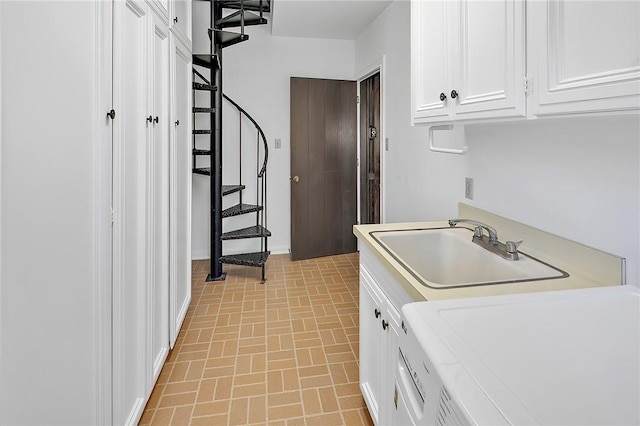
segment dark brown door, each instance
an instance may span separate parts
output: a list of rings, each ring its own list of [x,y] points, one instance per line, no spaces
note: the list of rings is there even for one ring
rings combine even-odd
[[[360,173],[361,195],[360,201],[361,209],[361,224],[380,224],[380,121],[380,73],[376,74],[360,82],[360,153],[361,162]]]
[[[357,221],[357,135],[356,82],[350,81],[298,78],[292,77],[290,90],[291,146],[291,256],[293,260],[304,259],[356,251],[357,245],[351,228]]]

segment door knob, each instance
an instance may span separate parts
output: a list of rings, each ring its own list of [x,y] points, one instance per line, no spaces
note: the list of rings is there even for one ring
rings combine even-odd
[[[292,180],[294,181],[292,182],[298,183],[300,179],[299,176],[295,175],[296,176],[293,176]]]

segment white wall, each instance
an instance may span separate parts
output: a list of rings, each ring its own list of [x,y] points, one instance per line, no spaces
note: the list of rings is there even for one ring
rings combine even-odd
[[[268,246],[272,252],[281,253],[288,252],[290,245],[290,142],[289,81],[291,76],[300,77],[339,79],[354,79],[354,41],[307,39],[271,36],[269,25],[245,28],[251,39],[243,43],[226,48],[223,53],[223,80],[224,92],[247,110],[263,128],[269,144],[268,188],[268,227],[272,233]],[[209,258],[209,177],[193,176],[193,221],[192,242],[193,258]],[[234,108],[225,103],[223,128],[224,134],[223,176],[225,184],[237,183],[237,139],[238,117]],[[194,53],[204,53],[209,51],[207,30],[209,23],[207,2],[194,2]],[[256,164],[253,154],[255,135],[248,126],[242,132],[251,143],[244,148],[244,183],[251,186],[245,192],[245,203],[255,203],[254,179]],[[259,248],[259,241],[226,241],[223,246],[223,253],[255,251]],[[225,219],[223,231],[249,226],[256,219],[254,214]],[[237,194],[224,197],[222,206],[226,207],[237,202]],[[274,138],[282,139],[282,149],[274,149]]]
[[[461,201],[544,230],[626,258],[629,283],[640,285],[640,206],[640,120],[637,116],[533,120],[496,124],[466,125],[466,136],[469,152],[463,157],[428,152],[425,142],[426,128],[410,127],[410,73],[409,2],[400,0],[390,5],[356,41],[356,70],[364,68],[385,53],[387,66],[385,107],[387,111],[387,132],[391,146],[386,158],[387,221],[403,221],[450,218],[456,215],[457,203]],[[473,202],[464,199],[464,176],[474,177],[475,195]],[[441,144],[449,143],[443,134]]]
[[[385,55],[383,98],[385,111],[384,134],[389,140],[389,150],[384,153],[383,183],[386,196],[385,220],[389,222],[444,219],[456,216],[458,202],[463,202],[614,254],[627,258],[629,282],[640,286],[640,124],[638,116],[600,117],[533,120],[505,123],[466,125],[466,142],[470,150],[464,157],[430,152],[427,145],[427,128],[410,126],[410,6],[408,1],[398,0],[393,3],[362,33],[353,46],[348,42],[270,37],[267,27],[251,28],[251,41],[225,50],[225,91],[237,99],[264,125],[271,146],[269,227],[273,230],[272,247],[279,252],[289,248],[289,96],[288,77],[292,75],[334,78],[352,78]],[[207,224],[208,188],[200,177],[194,177],[194,255],[208,257],[208,229]],[[475,196],[473,201],[464,199],[464,179],[467,175],[475,180]],[[455,147],[458,143],[445,133],[436,133],[439,145]],[[283,150],[273,150],[273,140],[276,136],[283,139]],[[253,76],[253,67],[260,67],[264,85]]]
[[[457,203],[464,194],[464,174],[467,159],[463,156],[441,154],[428,151],[427,127],[411,127],[410,122],[410,54],[409,1],[396,1],[389,6],[361,35],[356,41],[355,67],[358,73],[385,55],[385,66],[382,93],[385,112],[384,134],[389,140],[389,151],[384,152],[383,184],[386,198],[384,217],[386,222],[433,220],[457,216]],[[447,134],[437,133],[438,143],[444,146],[454,146]]]
[[[474,178],[475,198],[472,205],[616,255],[627,258],[627,270],[629,282],[640,286],[639,268],[640,252],[639,236],[640,230],[640,184],[640,118],[636,116],[573,118],[534,120],[520,123],[466,126],[469,162],[468,175]]]
[[[84,2],[44,2],[5,1],[0,4],[1,51],[2,55],[1,142],[1,201],[2,209],[0,331],[0,424],[94,424],[97,420],[97,368],[95,306],[95,172],[94,137],[98,126],[95,109],[96,77],[96,2]]]

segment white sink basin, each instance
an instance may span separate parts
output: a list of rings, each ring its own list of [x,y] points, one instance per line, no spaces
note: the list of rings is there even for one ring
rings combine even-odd
[[[511,282],[528,281],[568,277],[567,273],[520,252],[518,261],[514,261],[505,259],[472,242],[473,232],[466,228],[437,228],[427,229],[371,232],[372,237],[424,285],[436,288],[482,285]]]

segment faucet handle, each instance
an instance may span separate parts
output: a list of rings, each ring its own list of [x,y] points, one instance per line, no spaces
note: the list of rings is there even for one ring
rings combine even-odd
[[[509,253],[515,253],[517,252],[517,248],[523,243],[523,240],[520,240],[516,242],[510,241],[506,241],[505,246],[506,244],[506,252]]]
[[[483,235],[483,231],[482,227],[478,226],[476,226],[474,230],[474,238],[478,238],[482,239]]]

